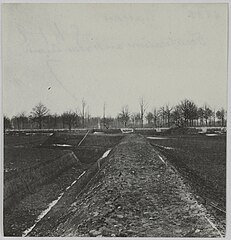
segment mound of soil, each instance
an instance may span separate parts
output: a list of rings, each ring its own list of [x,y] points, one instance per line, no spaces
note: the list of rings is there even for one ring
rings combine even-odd
[[[158,132],[154,129],[147,129],[143,128],[145,129],[134,129],[134,133],[139,134],[141,134],[147,136],[151,136],[156,134]]]
[[[49,147],[53,145],[54,144],[64,144],[75,145],[73,146],[78,145],[78,144],[81,140],[85,134],[70,133],[60,132],[56,132],[58,133],[53,133],[47,140],[43,142],[42,147]]]
[[[119,143],[120,140],[124,137],[123,134],[108,134],[100,135],[89,133],[83,142],[82,140],[85,135],[86,134],[66,133],[55,133],[47,139],[41,146],[42,147],[51,147],[55,145],[53,144],[61,144],[59,145],[65,144],[70,145],[72,150],[76,147],[80,147],[78,145],[81,141],[81,147],[84,146],[91,147],[93,146],[103,148],[109,148],[114,146]]]
[[[121,130],[119,129],[93,129],[93,133],[98,133],[113,134],[121,134]]]
[[[79,195],[75,195],[75,184],[70,190],[52,210],[36,227],[29,236],[77,236],[86,237],[90,236],[131,237],[220,237],[220,233],[213,225],[209,219],[205,208],[198,203],[176,171],[170,166],[168,166],[144,137],[136,135],[127,135],[112,151],[100,171],[96,174]],[[76,196],[70,203],[70,195]],[[59,209],[66,209],[59,214]],[[56,219],[52,218],[56,215]]]
[[[198,134],[199,130],[195,128],[190,128],[178,127],[174,127],[176,128],[171,128],[165,131],[164,134],[169,135],[167,134],[178,135],[187,135]]]
[[[9,136],[5,137],[4,156],[4,232],[5,236],[22,236],[23,232],[33,225],[40,214],[68,188],[69,189],[82,173],[86,171],[86,174],[76,183],[79,192],[86,185],[91,177],[98,171],[98,167],[102,165],[97,161],[107,150],[118,143],[123,136],[108,136],[96,136],[90,133],[84,140],[80,146],[77,146],[86,134],[68,133],[56,133],[45,137],[38,135],[30,135],[13,137]],[[64,211],[66,207],[64,203],[63,207]],[[91,171],[87,171],[89,167]]]

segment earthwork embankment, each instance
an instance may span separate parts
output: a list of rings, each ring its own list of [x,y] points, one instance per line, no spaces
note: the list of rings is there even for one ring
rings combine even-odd
[[[143,136],[137,135],[127,135],[113,149],[109,154],[101,163],[97,162],[83,176],[82,181],[88,179],[84,186],[79,185],[78,181],[69,188],[60,199],[44,217],[34,228],[28,236],[78,236],[85,237],[89,236],[150,237],[221,237],[221,234],[213,223],[204,206],[199,204],[181,177],[175,169],[165,161]]]

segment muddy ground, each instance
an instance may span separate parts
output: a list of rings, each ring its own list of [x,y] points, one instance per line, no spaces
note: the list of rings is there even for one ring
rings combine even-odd
[[[50,134],[28,134],[6,135],[4,141],[4,236],[22,236],[24,231],[34,224],[41,212],[47,209],[48,205],[59,197],[65,190],[69,186],[81,175],[81,173],[91,167],[103,154],[108,149],[116,145],[123,136],[107,137],[96,136],[93,134],[86,139],[86,142],[82,142],[81,146],[77,148],[78,143],[81,141],[85,134],[79,133],[57,133],[52,135]],[[71,145],[71,147],[54,147],[55,143],[61,145],[64,143]]]
[[[10,207],[4,208],[4,230],[6,236],[22,236],[25,231],[35,224],[34,228],[26,236],[109,236],[167,237],[219,237],[225,234],[225,216],[214,218],[218,213],[209,210],[207,205],[199,199],[194,187],[195,180],[187,178],[185,168],[182,167],[180,155],[175,159],[171,151],[150,144],[145,136],[134,134],[128,135],[124,138],[122,134],[116,132],[112,134],[98,134],[90,133],[80,146],[77,146],[85,134],[81,133],[57,133],[50,136],[39,135],[31,136],[9,136],[5,138],[4,177],[5,185],[19,177],[22,194],[18,196],[14,204],[4,198]],[[37,221],[39,215],[47,209],[48,205],[58,199],[60,199],[41,220]],[[41,182],[34,176],[26,173],[26,168],[35,175],[42,174],[42,179],[47,179]],[[52,171],[53,163],[58,165],[57,172],[50,177],[49,167]],[[109,156],[100,161],[97,160],[109,149],[111,149]],[[44,162],[49,168],[43,176]],[[11,186],[8,191],[14,198],[14,190]],[[29,180],[31,184],[23,184]],[[179,159],[178,165],[174,163]]]
[[[169,136],[155,137],[149,137],[148,139],[151,144],[177,169],[191,187],[191,190],[200,202],[204,204],[211,214],[215,217],[215,221],[218,222],[221,230],[225,232],[226,224],[226,135],[219,135],[211,137],[204,135],[190,135],[192,136],[182,135],[178,136],[174,135],[173,136],[167,135]]]
[[[218,203],[221,208],[225,210],[226,206],[226,136],[221,135],[210,137],[204,135],[184,136],[168,136],[159,138],[152,137],[148,138],[149,142],[165,156],[183,175],[192,182],[199,195],[200,195],[207,199],[210,199]]]
[[[80,193],[78,188],[74,184],[72,187],[33,230],[28,236],[78,236],[85,237],[89,236],[130,237],[221,237],[223,233],[220,232],[212,222],[212,218],[207,211],[203,204],[199,204],[187,185],[177,171],[175,170],[159,156],[157,151],[152,147],[144,137],[137,135],[128,135],[112,150],[104,164],[83,190]]]

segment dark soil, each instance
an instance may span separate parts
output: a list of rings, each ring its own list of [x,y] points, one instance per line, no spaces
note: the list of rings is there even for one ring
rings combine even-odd
[[[104,140],[105,136],[87,136],[86,140],[89,146],[83,141],[83,146],[76,147],[85,134],[86,130],[84,133],[56,133],[52,135],[42,134],[32,134],[26,135],[25,133],[5,135],[4,140],[4,221],[4,232],[5,236],[22,236],[22,232],[32,225],[40,213],[47,208],[49,203],[58,198],[59,194],[63,192],[65,188],[71,184],[83,171],[91,167],[102,155],[107,149],[113,147],[123,136],[117,136]],[[54,143],[65,144],[73,144],[72,148],[60,147],[52,147]]]
[[[46,209],[48,204],[57,198],[62,191],[75,180],[75,178],[79,176],[82,171],[78,168],[74,167],[64,172],[54,180],[46,184],[44,184],[37,188],[35,192],[30,194],[25,193],[24,197],[19,201],[17,201],[17,204],[12,205],[11,209],[5,210],[4,213],[4,236],[16,236],[20,237],[25,230],[29,227],[33,225],[38,216],[42,211]]]
[[[125,237],[219,237],[220,233],[215,229],[209,223],[206,209],[198,203],[187,187],[178,173],[161,161],[156,151],[143,137],[135,135],[128,135],[113,149],[101,170],[97,173],[86,187],[81,192],[73,186],[70,191],[65,194],[61,200],[43,220],[38,225],[31,233],[30,236],[77,236],[86,237],[90,236]],[[66,210],[59,212],[63,205]]]
[[[178,127],[174,127],[176,128],[171,128],[166,130],[166,131],[163,132],[163,134],[168,135],[170,134],[175,135],[181,135],[183,134],[188,135],[199,134],[197,133],[201,130],[194,128]]]
[[[150,140],[153,146],[143,137],[135,134],[125,135],[114,132],[110,134],[103,133],[99,134],[89,133],[85,140],[78,146],[85,133],[80,131],[72,133],[56,133],[51,136],[46,136],[45,134],[5,136],[4,175],[4,190],[9,192],[3,196],[9,207],[4,207],[4,236],[22,236],[23,232],[34,224],[39,214],[46,209],[49,203],[58,198],[60,194],[65,193],[59,201],[43,219],[38,223],[29,236],[77,236],[160,237],[220,237],[220,232],[213,228],[208,218],[216,223],[203,206],[204,202],[193,196],[192,190],[201,195],[211,196],[223,206],[225,202],[224,172],[226,165],[224,139],[208,139],[204,136],[193,135],[180,137],[173,134],[172,138],[163,140]],[[112,150],[108,157],[101,161],[97,161],[108,148]],[[177,168],[179,172],[161,160],[159,154]],[[72,186],[67,191],[66,188],[84,172],[86,173]],[[72,146],[56,147],[52,144],[66,144]],[[16,200],[14,204],[8,200],[9,196]],[[166,145],[175,149],[165,149]],[[16,189],[20,189],[18,196]],[[183,179],[183,175],[188,181]],[[149,135],[150,131],[145,134]]]
[[[205,136],[199,136],[197,135],[188,137],[186,136],[182,136],[166,137],[166,139],[149,139],[150,143],[158,149],[183,175],[191,184],[195,189],[198,195],[206,199],[207,198],[211,199],[218,203],[224,210],[226,205],[226,137],[224,136],[209,137]]]
[[[141,134],[147,136],[151,136],[157,133],[155,129],[147,129],[149,130],[143,129],[135,129],[134,132],[136,134]]]

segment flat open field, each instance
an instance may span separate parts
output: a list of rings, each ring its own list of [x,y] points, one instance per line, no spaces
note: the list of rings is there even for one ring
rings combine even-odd
[[[217,203],[224,209],[226,204],[226,136],[219,136],[193,135],[187,136],[174,136],[162,136],[150,137],[148,138],[151,144],[157,148],[167,159],[170,162],[175,166],[190,183],[196,191],[204,200],[209,199]]]

